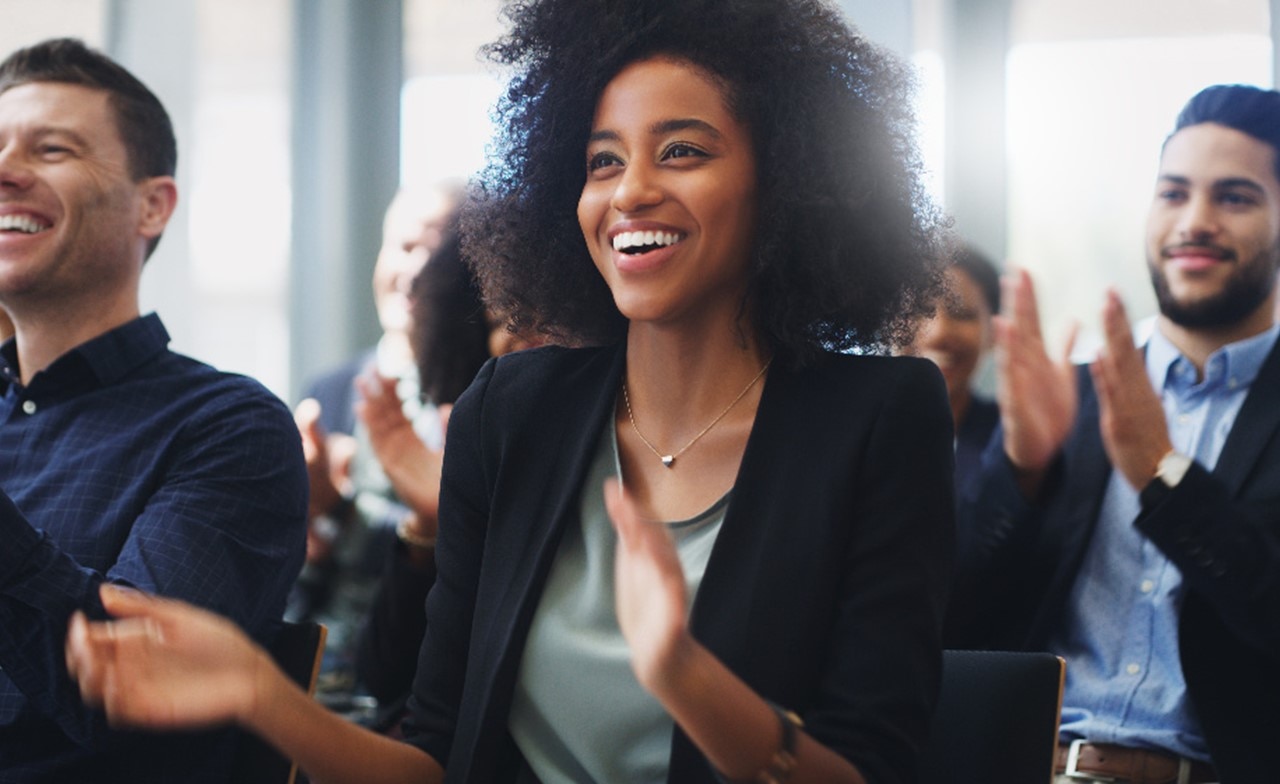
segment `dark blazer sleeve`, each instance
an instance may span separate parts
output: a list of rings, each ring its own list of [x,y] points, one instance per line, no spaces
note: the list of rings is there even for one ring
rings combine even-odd
[[[954,549],[953,450],[949,411],[941,378],[930,364],[893,361],[899,370],[872,417],[849,477],[852,505],[847,521],[852,533],[838,563],[842,572],[833,630],[814,705],[806,714],[811,734],[854,762],[870,784],[915,781],[916,756],[925,741],[941,676],[940,633]]]
[[[358,638],[356,652],[356,675],[361,684],[383,705],[393,705],[402,701],[411,689],[419,652],[426,627],[425,602],[436,576],[434,558],[421,566],[410,560],[405,545],[397,541],[391,550],[376,594]]]
[[[1078,558],[1095,521],[1109,467],[1096,461],[1103,451],[1097,429],[1096,406],[1086,368],[1081,367],[1076,377],[1082,406],[1063,450],[1049,467],[1038,498],[1027,500],[1019,486],[1014,468],[1003,449],[1003,426],[997,426],[982,456],[978,474],[957,497],[957,541],[955,570],[944,632],[944,644],[949,648],[1021,649],[1044,608],[1044,598],[1065,564]]]
[[[866,412],[870,422],[853,463],[848,466],[851,506],[846,521],[851,534],[837,562],[841,573],[833,632],[813,707],[807,713],[811,734],[852,760],[870,784],[914,782],[917,752],[923,746],[941,678],[941,627],[954,544],[951,419],[941,378],[930,364],[891,360],[897,370],[877,407]]]
[[[427,599],[426,615],[431,620],[421,648],[409,703],[410,719],[406,726],[406,737],[447,769],[470,652],[474,607],[480,579],[489,511],[489,496],[484,457],[485,448],[483,426],[484,400],[497,360],[487,362],[469,388],[458,400],[450,418],[449,444],[442,471],[439,511],[440,523],[436,548],[437,578]]]
[[[1264,494],[1232,499],[1224,481],[1195,463],[1177,486],[1151,508],[1144,508],[1135,524],[1179,569],[1189,590],[1208,604],[1234,636],[1267,655],[1280,667],[1280,461],[1273,460],[1270,465],[1258,467],[1270,488]]]
[[[915,782],[916,759],[928,732],[941,670],[940,628],[954,543],[951,423],[941,376],[934,365],[922,359],[840,356],[803,371],[771,371],[725,519],[691,613],[691,633],[761,696],[800,713],[811,736],[851,762],[874,784]],[[673,744],[671,782],[712,781],[707,761],[678,729]]]

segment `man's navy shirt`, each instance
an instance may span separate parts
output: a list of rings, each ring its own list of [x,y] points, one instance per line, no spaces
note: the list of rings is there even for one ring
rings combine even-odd
[[[233,618],[260,640],[273,633],[304,554],[307,482],[298,432],[286,407],[256,381],[222,372],[168,350],[169,336],[155,314],[131,321],[72,350],[21,386],[13,339],[0,350],[0,781],[217,781],[226,779],[228,733],[190,734],[150,741],[136,733],[107,732],[101,717],[85,709],[65,671],[63,646],[69,615],[78,608],[101,618],[97,587],[104,579],[196,603]]]

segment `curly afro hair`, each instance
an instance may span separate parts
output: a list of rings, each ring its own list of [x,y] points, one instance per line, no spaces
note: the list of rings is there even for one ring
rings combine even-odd
[[[590,258],[575,212],[586,177],[585,150],[598,97],[612,77],[631,62],[658,55],[686,61],[713,75],[725,90],[726,107],[749,129],[757,157],[759,218],[744,309],[763,344],[801,364],[824,350],[881,351],[909,335],[940,291],[947,223],[924,191],[910,105],[912,77],[906,66],[857,35],[832,8],[819,0],[525,0],[504,7],[512,32],[481,50],[492,60],[516,71],[494,113],[500,131],[463,213],[464,248],[491,306],[522,327],[568,343],[598,343],[619,339],[627,325]]]

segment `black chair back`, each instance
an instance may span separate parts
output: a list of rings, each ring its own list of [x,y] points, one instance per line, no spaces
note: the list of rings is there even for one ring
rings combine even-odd
[[[1053,654],[949,650],[944,652],[944,673],[929,744],[922,758],[919,782],[923,784],[1048,784],[1052,781],[1066,662]]]
[[[277,665],[292,679],[309,694],[313,695],[328,631],[324,625],[312,622],[300,623],[284,622],[269,650]],[[293,784],[297,776],[296,765],[262,740],[248,733],[240,733],[231,779],[238,784]]]

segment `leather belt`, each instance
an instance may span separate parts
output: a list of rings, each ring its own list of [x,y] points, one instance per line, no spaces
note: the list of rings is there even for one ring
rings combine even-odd
[[[1105,744],[1093,744],[1077,740],[1068,745],[1058,745],[1055,769],[1057,773],[1078,776],[1084,781],[1112,781],[1127,784],[1204,784],[1218,781],[1217,776],[1212,766],[1202,762],[1184,759],[1166,752]],[[1190,773],[1186,779],[1180,779],[1180,771],[1185,766]]]

